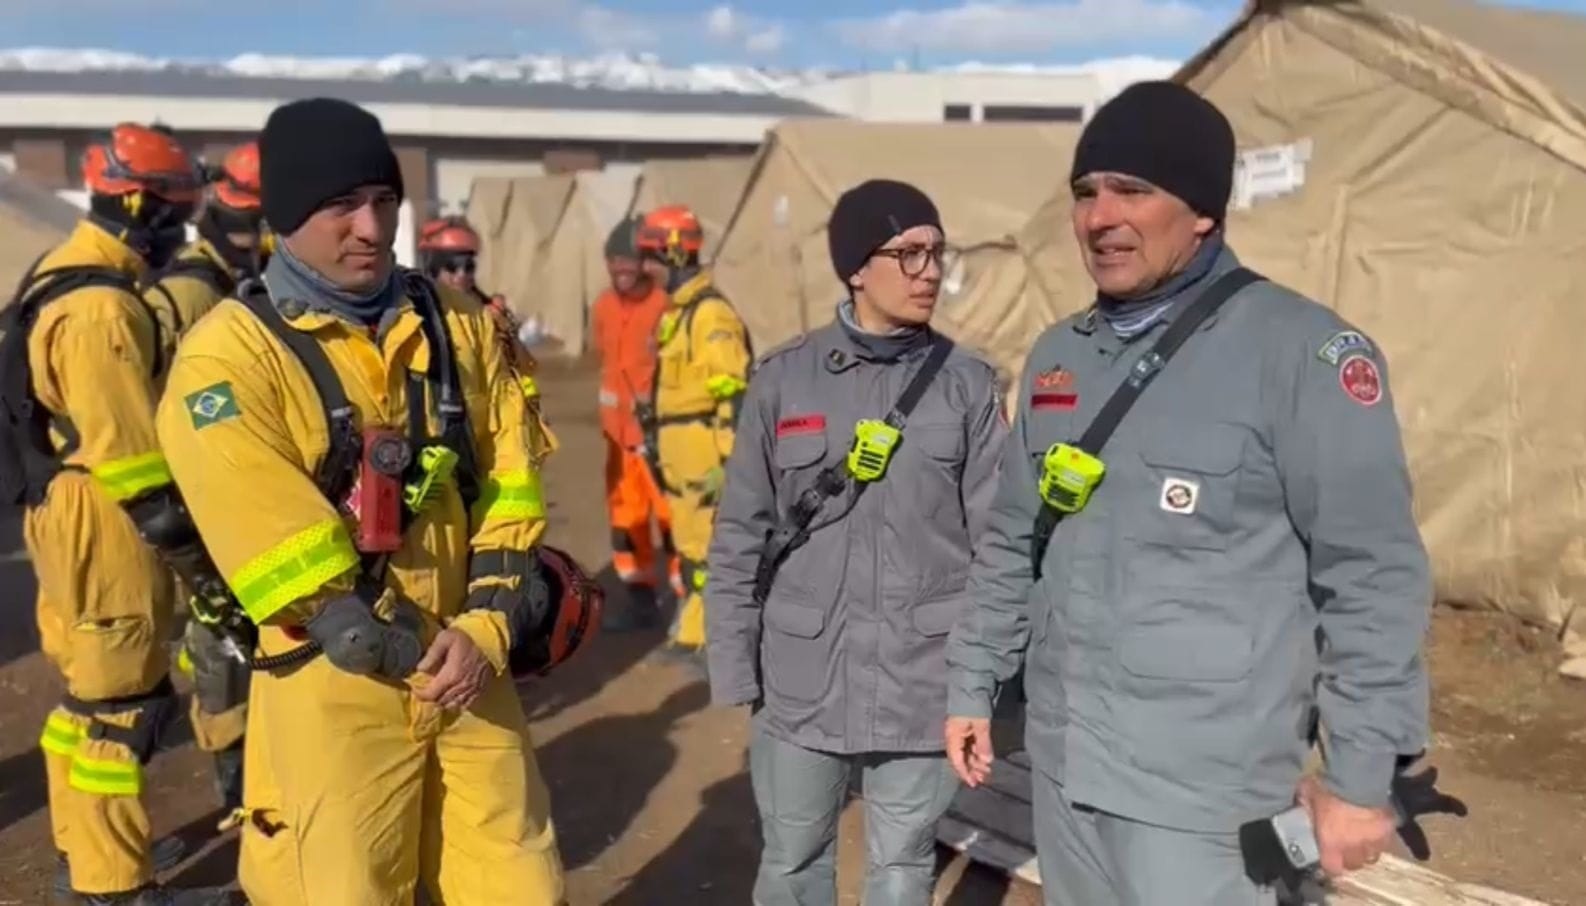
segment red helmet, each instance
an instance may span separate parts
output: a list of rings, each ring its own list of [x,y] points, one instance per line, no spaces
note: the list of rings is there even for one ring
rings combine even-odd
[[[685,205],[669,205],[656,208],[643,216],[636,232],[636,244],[640,253],[656,257],[674,266],[682,266],[698,256],[703,247],[703,229],[696,215]]]
[[[256,212],[261,209],[261,189],[259,148],[257,142],[250,142],[230,151],[224,159],[218,179],[214,185],[215,197],[220,204],[238,211]]]
[[[121,123],[112,129],[109,137],[88,147],[83,158],[83,171],[86,188],[93,194],[105,196],[124,196],[144,192],[176,204],[191,204],[198,200],[202,182],[194,161],[184,148],[166,131],[134,123]]]
[[[537,550],[550,590],[552,612],[549,617],[550,631],[540,643],[519,647],[511,655],[509,669],[515,678],[543,676],[568,659],[593,636],[600,624],[604,601],[604,592],[566,552],[542,544]]]
[[[457,217],[433,219],[421,227],[418,249],[422,253],[455,254],[477,254],[480,249],[480,240],[478,235],[464,219]]]

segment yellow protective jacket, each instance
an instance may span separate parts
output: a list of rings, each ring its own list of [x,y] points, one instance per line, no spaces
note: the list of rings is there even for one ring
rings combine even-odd
[[[158,413],[159,437],[178,484],[212,558],[251,619],[261,625],[260,646],[267,655],[294,648],[302,636],[286,632],[310,619],[327,596],[349,592],[361,567],[347,520],[316,486],[314,475],[328,449],[325,412],[311,380],[297,358],[239,300],[227,299],[187,336],[177,354]],[[523,398],[504,362],[483,306],[465,295],[441,288],[438,293],[454,346],[477,458],[482,495],[469,515],[454,482],[411,523],[400,550],[391,556],[385,586],[414,602],[433,619],[432,630],[448,624],[468,634],[500,673],[505,667],[509,640],[504,616],[493,612],[459,613],[467,593],[469,552],[491,549],[525,551],[537,543],[545,524],[538,475],[531,464]],[[427,370],[431,353],[412,303],[405,299],[377,340],[369,330],[324,311],[306,310],[287,318],[288,324],[315,337],[340,379],[359,426],[383,425],[408,433],[407,372]],[[427,432],[440,431],[431,410]]]
[[[737,410],[747,385],[751,354],[746,328],[728,301],[713,287],[709,272],[701,272],[672,293],[669,306],[657,326],[657,356],[654,404],[659,429],[658,452],[665,481],[673,491],[696,483],[709,471],[722,465],[732,450]]]
[[[144,298],[160,323],[160,370],[161,377],[174,359],[175,351],[183,335],[236,287],[233,273],[220,254],[208,240],[201,239],[180,251],[165,273],[145,289]],[[198,267],[211,268],[224,278],[217,287],[197,272]]]
[[[155,382],[156,326],[142,300],[134,294],[111,287],[90,287],[68,293],[45,305],[32,329],[28,344],[34,394],[45,408],[63,420],[75,438],[56,431],[57,449],[65,452],[64,465],[91,473],[101,491],[118,504],[172,481],[160,452],[154,422],[157,393]],[[81,221],[63,244],[40,260],[35,273],[71,266],[107,267],[124,273],[135,282],[144,271],[144,261],[131,248],[92,222]]]

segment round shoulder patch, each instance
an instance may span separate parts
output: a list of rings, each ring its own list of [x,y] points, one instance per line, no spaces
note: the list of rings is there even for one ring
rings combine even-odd
[[[1380,372],[1376,363],[1369,357],[1357,354],[1345,358],[1339,368],[1339,380],[1344,391],[1354,400],[1364,406],[1372,406],[1379,402],[1382,396],[1382,384]]]

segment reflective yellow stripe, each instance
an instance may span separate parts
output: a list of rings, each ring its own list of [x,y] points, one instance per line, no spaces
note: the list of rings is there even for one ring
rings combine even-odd
[[[173,479],[166,460],[162,454],[156,452],[118,459],[91,468],[91,474],[111,498],[119,502],[131,499],[154,488],[172,483]]]
[[[537,384],[534,378],[525,376],[519,379],[519,384],[522,394],[527,398],[535,397],[539,395]]]
[[[68,782],[72,788],[92,794],[137,796],[142,790],[142,773],[140,764],[102,759],[93,759],[76,756],[72,761]]]
[[[305,529],[244,565],[230,581],[238,600],[251,620],[260,624],[294,601],[310,596],[331,580],[357,567],[361,561],[341,520],[331,520]]]
[[[540,477],[536,471],[520,470],[493,476],[486,481],[475,507],[475,521],[480,523],[490,519],[503,519],[507,520],[543,518],[545,512]]]
[[[84,735],[84,726],[58,713],[51,713],[46,720],[39,742],[42,749],[56,755],[69,756],[74,752]]]
[[[706,384],[707,392],[716,400],[725,400],[741,394],[747,389],[747,382],[735,376],[722,374],[713,376],[707,379]]]

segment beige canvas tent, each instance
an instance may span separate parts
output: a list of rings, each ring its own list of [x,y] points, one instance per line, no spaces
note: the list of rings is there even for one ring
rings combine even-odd
[[[704,257],[708,260],[714,253],[750,173],[753,157],[746,155],[651,161],[645,164],[639,176],[633,199],[632,212],[639,213],[667,204],[687,204],[701,221],[705,234]]]
[[[553,351],[578,356],[587,344],[587,310],[607,283],[602,249],[609,231],[628,211],[635,187],[632,174],[588,172],[515,178],[480,178],[472,185],[467,215],[482,239],[478,281],[487,292],[504,294],[510,307],[521,317],[535,317],[549,334]]]
[[[1586,624],[1586,391],[1574,372],[1586,323],[1586,18],[1479,6],[1462,0],[1366,0],[1346,3],[1261,0],[1178,76],[1218,104],[1232,121],[1242,150],[1229,238],[1247,264],[1324,302],[1374,335],[1390,359],[1396,403],[1414,473],[1418,515],[1434,557],[1439,600],[1510,611],[1554,628]],[[1069,312],[1088,301],[1089,288],[1066,228],[1067,199],[1055,198],[1025,233],[1027,249],[1053,312]]]
[[[81,215],[80,211],[51,193],[4,169],[0,169],[0,305],[9,305],[13,291],[29,266],[43,253],[63,240]]]
[[[582,346],[584,326],[581,305],[576,294],[557,291],[544,284],[541,260],[547,254],[553,235],[574,190],[575,178],[570,174],[523,177],[487,177],[474,180],[467,207],[467,218],[480,235],[482,244],[476,280],[485,292],[504,295],[510,308],[522,318],[535,317],[555,341],[576,352]]]
[[[964,251],[960,265],[947,275],[937,320],[954,338],[991,356],[1006,369],[1013,363],[1006,350],[1022,350],[1045,321],[1044,312],[1028,304],[1024,264],[1012,239],[1039,203],[1065,183],[1077,130],[1074,125],[982,124],[879,124],[832,120],[792,120],[777,126],[763,146],[714,262],[718,283],[742,314],[761,350],[830,320],[844,291],[831,269],[825,224],[840,193],[871,177],[906,179],[929,193],[941,211],[949,241]]]

